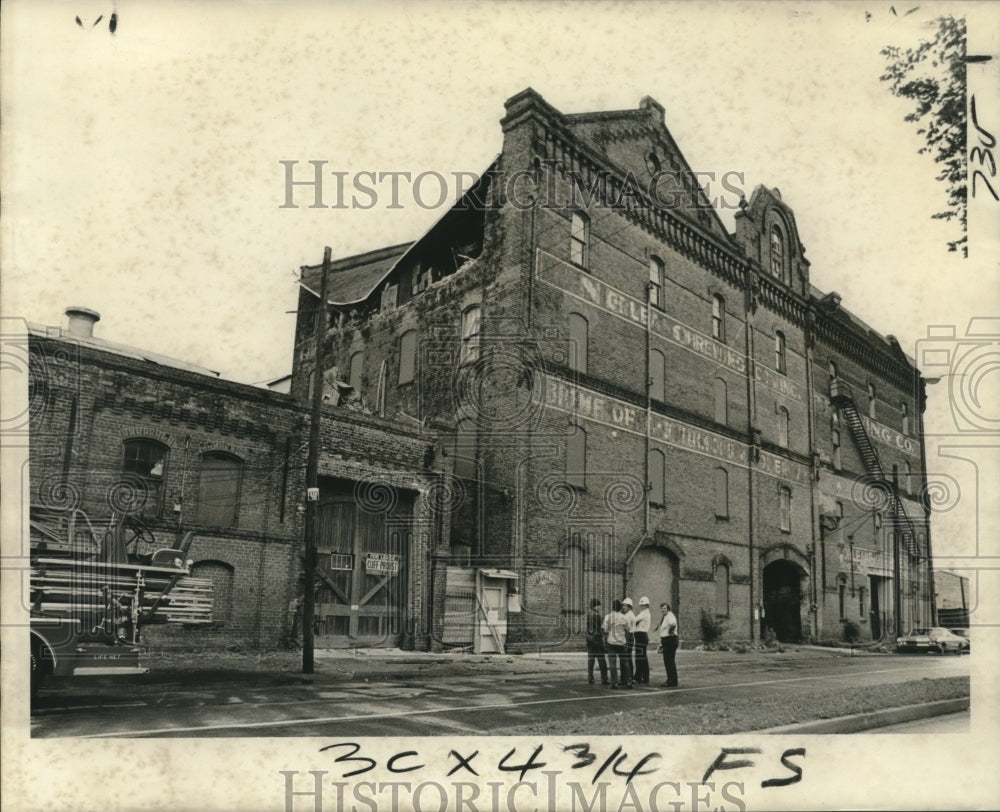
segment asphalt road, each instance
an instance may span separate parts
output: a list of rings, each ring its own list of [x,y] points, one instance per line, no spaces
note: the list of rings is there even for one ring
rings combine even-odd
[[[620,691],[587,684],[579,668],[505,674],[448,673],[400,675],[339,680],[317,679],[309,684],[297,673],[259,674],[191,671],[174,682],[141,678],[53,680],[36,702],[31,722],[33,737],[108,737],[405,736],[472,735],[543,719],[564,720],[628,709],[743,699],[837,687],[854,688],[930,677],[969,676],[969,657],[892,656],[764,658],[733,664],[706,657],[680,656],[680,688],[671,689],[656,687],[662,676],[653,671],[653,686]]]

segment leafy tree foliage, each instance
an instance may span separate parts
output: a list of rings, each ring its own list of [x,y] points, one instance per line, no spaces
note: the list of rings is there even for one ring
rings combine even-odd
[[[947,208],[933,215],[934,219],[957,220],[962,235],[948,244],[950,251],[960,251],[967,257],[966,214],[967,195],[966,170],[966,24],[964,19],[944,16],[935,20],[936,32],[932,39],[920,42],[915,48],[886,47],[880,52],[890,62],[886,72],[880,79],[888,83],[894,96],[915,101],[915,108],[905,116],[905,121],[918,123],[918,133],[924,136],[926,144],[918,152],[931,154],[943,168],[936,179],[945,183],[947,190]]]

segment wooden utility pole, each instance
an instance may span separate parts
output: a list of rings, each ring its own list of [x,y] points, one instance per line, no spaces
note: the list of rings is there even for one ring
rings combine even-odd
[[[306,476],[307,492],[305,519],[304,591],[303,612],[303,648],[302,673],[313,674],[314,665],[315,579],[317,548],[318,476],[318,465],[323,388],[323,344],[326,336],[327,312],[327,281],[331,258],[331,249],[328,245],[324,250],[319,299],[316,310],[314,324],[315,341],[310,430]]]

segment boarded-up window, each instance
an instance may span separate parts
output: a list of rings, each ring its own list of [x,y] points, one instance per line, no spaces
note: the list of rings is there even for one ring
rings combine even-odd
[[[729,514],[728,489],[728,472],[723,468],[716,468],[714,474],[714,485],[715,515],[719,518],[728,518]]]
[[[411,382],[415,376],[416,354],[417,341],[416,340],[417,334],[415,330],[409,330],[400,337],[399,347],[400,351],[399,370],[399,376],[398,383],[403,384]]]
[[[570,336],[569,349],[569,364],[571,369],[583,373],[587,373],[588,357],[588,320],[579,313],[569,313],[569,332]]]
[[[729,616],[729,565],[723,562],[719,562],[716,567],[715,574],[715,611],[717,615],[724,616]]]
[[[665,505],[665,457],[663,452],[658,449],[651,449],[649,455],[649,500],[652,504]]]
[[[480,348],[481,316],[481,306],[475,305],[465,310],[462,315],[461,330],[462,343],[460,357],[460,363],[471,363],[479,358]]]
[[[236,525],[242,474],[242,464],[239,458],[222,452],[210,452],[202,455],[200,463],[199,490],[196,522],[200,524],[216,527],[232,527]]]
[[[585,429],[581,426],[574,425],[569,427],[567,440],[566,477],[567,484],[582,489],[586,487],[586,447],[587,435]]]
[[[727,425],[728,413],[728,405],[727,400],[728,396],[727,385],[724,379],[720,378],[714,378],[714,413],[715,421],[723,425]]]
[[[565,597],[565,610],[576,612],[582,612],[584,608],[584,551],[578,543],[579,539],[575,537],[575,543],[566,549],[567,579]]]
[[[213,585],[212,598],[212,620],[216,623],[225,623],[230,621],[232,617],[234,582],[234,568],[225,562],[210,560],[193,563],[191,570],[191,577],[211,579]]]
[[[783,447],[787,448],[789,444],[789,414],[787,409],[782,406],[777,407],[778,437],[778,444]]]
[[[134,439],[124,442],[122,472],[134,486],[134,496],[127,505],[120,505],[127,512],[143,513],[147,515],[159,515],[162,507],[162,494],[169,448],[161,443],[146,439]]]
[[[364,362],[364,354],[360,350],[351,355],[350,360],[350,373],[349,384],[353,387],[355,394],[360,395],[361,391]]]
[[[462,418],[458,424],[456,434],[456,443],[454,469],[455,476],[472,479],[477,478],[476,450],[476,424],[471,418]]]
[[[790,489],[786,487],[782,487],[779,492],[779,513],[780,529],[786,532],[790,532],[791,528],[791,493]]]
[[[665,400],[665,357],[663,353],[656,349],[650,350],[649,361],[650,373],[649,384],[650,388],[649,397],[653,399],[661,402]]]

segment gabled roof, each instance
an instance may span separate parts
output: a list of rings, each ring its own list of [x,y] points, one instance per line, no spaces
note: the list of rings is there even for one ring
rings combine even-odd
[[[701,189],[687,188],[679,182],[679,176],[692,174],[691,168],[665,123],[665,108],[652,97],[647,96],[642,98],[637,109],[568,114],[562,114],[562,119],[574,134],[609,159],[612,164],[629,173],[641,183],[653,183],[654,174],[660,175],[655,187],[661,200],[669,199],[675,191],[680,196],[675,199],[684,203],[672,207],[676,212],[694,221],[726,242],[732,237],[726,229],[714,208]],[[697,198],[697,206],[693,206],[688,198],[692,191]],[[651,165],[647,157],[651,153],[656,164]],[[715,178],[714,183],[717,188],[721,179]]]

